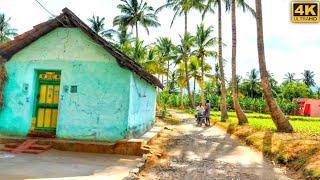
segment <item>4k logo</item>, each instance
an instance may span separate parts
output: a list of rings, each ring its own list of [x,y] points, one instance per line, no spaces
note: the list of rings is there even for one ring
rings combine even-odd
[[[292,22],[297,23],[315,23],[320,22],[320,6],[319,2],[315,1],[304,2],[298,1],[296,2],[292,2],[292,18]]]

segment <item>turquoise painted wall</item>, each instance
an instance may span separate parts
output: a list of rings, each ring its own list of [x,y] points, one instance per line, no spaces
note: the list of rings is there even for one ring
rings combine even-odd
[[[156,96],[156,88],[155,88],[151,86],[145,81],[140,78],[136,75],[132,74],[131,78],[130,91],[130,100],[128,126],[128,136],[131,137],[135,137],[141,135],[153,125],[155,121]]]
[[[155,88],[143,80],[138,79],[131,71],[122,68],[117,64],[116,60],[99,45],[95,43],[79,29],[75,28],[58,28],[42,37],[13,56],[6,64],[7,73],[9,78],[4,89],[5,96],[4,107],[0,112],[0,133],[10,135],[17,135],[24,136],[31,130],[31,120],[33,113],[34,92],[35,82],[35,74],[36,70],[61,70],[61,81],[60,98],[57,125],[57,136],[61,138],[80,139],[88,139],[114,141],[121,139],[127,136],[127,132],[143,132],[151,123],[154,119],[154,112],[148,111],[148,115],[142,115],[137,106],[147,109],[145,105],[145,101],[137,102],[129,98],[140,99],[132,92],[133,88],[133,78],[137,79],[141,87],[147,87],[147,93],[152,102],[155,102],[155,92]],[[78,85],[78,93],[63,92],[63,86]],[[23,84],[30,86],[28,91],[23,91]],[[155,110],[155,103],[151,109]],[[131,131],[133,128],[138,130]]]

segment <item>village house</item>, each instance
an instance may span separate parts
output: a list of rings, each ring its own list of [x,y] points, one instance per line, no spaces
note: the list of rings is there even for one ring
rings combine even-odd
[[[320,99],[306,98],[295,98],[294,101],[295,101],[299,104],[300,108],[297,112],[297,114],[307,116],[316,117],[320,117]]]
[[[5,62],[5,67],[8,78],[3,89],[4,99],[4,104],[0,112],[0,134],[18,136],[46,136],[70,139],[114,141],[129,137],[136,137],[147,131],[155,121],[155,115],[157,87],[164,88],[159,80],[145,70],[133,60],[129,58],[104,39],[95,33],[69,9],[65,8],[62,13],[55,19],[36,25],[33,29],[18,36],[13,40],[0,46],[0,59]]]

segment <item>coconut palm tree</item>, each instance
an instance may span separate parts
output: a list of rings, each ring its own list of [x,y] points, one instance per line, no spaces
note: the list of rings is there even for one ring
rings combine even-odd
[[[179,64],[177,70],[176,69],[177,81],[178,85],[180,89],[180,107],[183,108],[184,106],[184,89],[186,88],[188,79],[186,79],[185,74],[185,68],[184,70],[185,66],[183,61],[182,63]]]
[[[201,80],[201,72],[200,70],[201,68],[199,59],[195,56],[190,56],[189,58],[189,62],[188,69],[189,67],[190,77],[194,78],[193,79],[193,92],[192,90],[193,97],[193,101],[195,101],[196,82],[198,82],[199,85]]]
[[[165,8],[169,8],[174,10],[174,15],[171,22],[171,27],[178,16],[184,16],[184,36],[187,36],[188,32],[188,13],[193,9],[195,9],[201,11],[205,9],[205,3],[204,5],[205,0],[167,0],[165,4],[157,9],[156,12],[159,12]],[[190,100],[192,108],[193,107],[195,107],[190,88],[190,83],[191,82],[187,81],[187,86],[188,96]],[[188,67],[188,63],[186,63],[185,64],[186,68],[185,69],[186,79],[189,79]],[[186,53],[188,52],[183,52],[183,56],[184,62],[187,62],[189,54]],[[187,49],[187,46],[182,49]]]
[[[247,73],[248,79],[245,79],[243,83],[241,84],[240,89],[243,94],[249,97],[254,98],[260,98],[261,96],[260,84],[259,77],[259,73],[256,69],[252,69],[251,71]]]
[[[290,82],[289,83],[296,81],[297,80],[293,77],[295,77],[295,73],[291,73],[289,72],[285,74],[285,78],[284,78],[286,82]]]
[[[156,47],[159,58],[163,59],[161,60],[165,62],[166,62],[167,66],[166,72],[167,84],[169,83],[170,67],[171,61],[173,56],[173,52],[175,47],[170,38],[166,37],[161,37],[156,40]]]
[[[303,77],[302,81],[310,88],[310,87],[315,85],[314,77],[315,75],[313,71],[308,70],[304,70],[304,73],[302,73]]]
[[[139,41],[139,39],[135,39],[134,44],[131,51],[130,56],[133,59],[140,64],[143,65],[143,64],[145,60],[146,55],[148,54],[147,48],[148,47],[144,45],[144,41]]]
[[[17,30],[13,28],[11,28],[9,22],[12,19],[10,18],[6,18],[5,14],[0,14],[0,43],[2,43],[10,40],[11,37],[12,39],[12,37],[17,35]]]
[[[98,16],[93,15],[92,17],[87,20],[89,21],[91,25],[90,26],[93,31],[98,34],[104,37],[106,37],[110,39],[113,37],[111,36],[117,32],[118,31],[116,31],[112,29],[105,30],[104,25],[105,27],[105,17],[101,18]]]
[[[166,66],[164,62],[163,62],[161,58],[159,58],[156,47],[150,47],[146,55],[146,61],[143,62],[142,65],[147,71],[155,75],[158,75],[158,79],[159,78],[165,74],[166,74]]]
[[[120,1],[123,2],[116,7],[120,10],[122,14],[115,17],[113,21],[114,26],[128,26],[135,27],[135,31],[136,35],[135,38],[139,38],[138,24],[139,25],[140,25],[145,28],[145,29],[149,35],[149,27],[156,27],[160,26],[160,24],[156,15],[155,15],[153,7],[148,5],[147,3],[142,0],[139,3],[138,0],[122,0]]]
[[[286,118],[284,114],[279,107],[273,96],[270,84],[268,78],[268,74],[266,65],[264,47],[263,28],[262,13],[262,9],[261,0],[255,0],[256,10],[256,14],[257,38],[258,56],[259,60],[259,64],[261,83],[262,88],[264,96],[265,99],[269,109],[272,119],[276,126],[278,131],[283,132],[293,132],[293,129],[287,118]]]
[[[248,122],[247,118],[242,109],[239,102],[237,88],[237,82],[236,63],[236,59],[237,41],[237,36],[236,31],[237,33],[236,27],[237,29],[236,22],[236,5],[237,3],[238,7],[241,7],[244,12],[248,9],[255,17],[255,13],[254,11],[249,5],[244,2],[244,0],[231,0],[231,19],[232,19],[231,23],[232,29],[232,96],[234,108],[235,109],[238,120],[238,124],[240,125],[248,123]],[[230,3],[227,3],[227,7],[228,5],[229,7]]]
[[[200,82],[201,96],[201,102],[204,106],[205,104],[205,82],[204,78],[205,68],[206,63],[205,62],[205,58],[210,57],[217,57],[217,52],[210,50],[211,47],[217,44],[216,38],[212,38],[211,36],[213,31],[213,27],[211,25],[207,28],[205,27],[203,23],[201,23],[201,24],[197,26],[197,32],[195,37],[196,39],[196,49],[194,52],[198,59],[199,59],[201,70]]]
[[[204,77],[208,78],[212,78],[212,74],[210,74],[210,72],[212,69],[212,67],[202,59],[201,59],[196,56],[191,56],[189,61],[190,63],[188,67],[189,67],[190,74],[194,81],[193,82],[193,97],[195,101],[196,82],[200,88],[201,94],[203,93],[203,97],[205,96],[205,92]],[[201,98],[201,103],[205,104],[205,100],[203,98],[203,102]]]
[[[223,47],[222,38],[222,1],[220,0],[208,0],[208,3],[203,13],[203,17],[205,16],[208,11],[213,11],[213,10],[212,6],[218,8],[218,57],[219,67],[221,79],[221,102],[220,106],[221,114],[221,121],[224,122],[228,119],[227,108],[227,102],[226,98],[227,94],[225,82],[224,64],[223,57],[223,52],[222,45]]]

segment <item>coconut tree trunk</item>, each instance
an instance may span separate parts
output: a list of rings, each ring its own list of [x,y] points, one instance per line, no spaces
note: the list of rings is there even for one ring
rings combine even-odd
[[[162,74],[161,77],[161,82],[163,85],[164,78]]]
[[[184,49],[184,53],[183,51],[184,56],[183,59],[184,57],[185,69],[185,73],[187,85],[188,96],[190,101],[192,109],[193,108],[195,108],[195,106],[191,92],[189,79],[188,64],[188,57],[185,47]],[[185,32],[185,36],[188,32],[187,27],[188,27],[188,23],[187,25],[188,19],[188,14],[185,10],[184,14],[185,20],[184,24],[185,22],[185,28],[184,26],[185,30],[184,28]]]
[[[170,62],[168,59],[167,64],[167,80],[166,84],[167,82],[167,88],[169,85],[169,76],[170,66]]]
[[[195,98],[196,94],[195,96],[196,84],[196,79],[194,75],[193,89],[193,100],[195,103]]]
[[[236,50],[237,46],[236,21],[236,13],[235,0],[232,0],[231,5],[231,11],[232,23],[232,94],[234,109],[235,109],[238,120],[238,124],[240,125],[248,123],[247,117],[245,115],[239,103],[238,94],[237,84],[236,67]]]
[[[180,87],[180,107],[183,108],[184,107],[183,98],[183,89],[184,88]]]
[[[139,39],[138,27],[138,23],[136,21],[135,25],[136,35],[136,39]]]
[[[287,133],[293,132],[293,129],[287,118],[285,116],[279,107],[277,103],[273,97],[270,84],[268,80],[264,49],[263,29],[263,25],[262,10],[261,0],[255,0],[256,7],[256,11],[257,33],[257,43],[258,49],[259,63],[259,67],[261,80],[261,84],[263,92],[264,97],[267,103],[272,119],[276,126],[278,131],[283,132],[289,132]]]
[[[226,91],[225,82],[224,69],[222,51],[222,31],[221,6],[221,0],[218,0],[218,37],[219,55],[218,60],[219,58],[219,65],[221,80],[221,102],[220,106],[221,114],[221,121],[224,122],[228,119],[227,109],[226,98]]]
[[[201,102],[204,107],[205,105],[205,91],[204,93],[205,89],[204,76],[204,59],[205,58],[201,57],[201,88],[200,86],[201,92]]]

